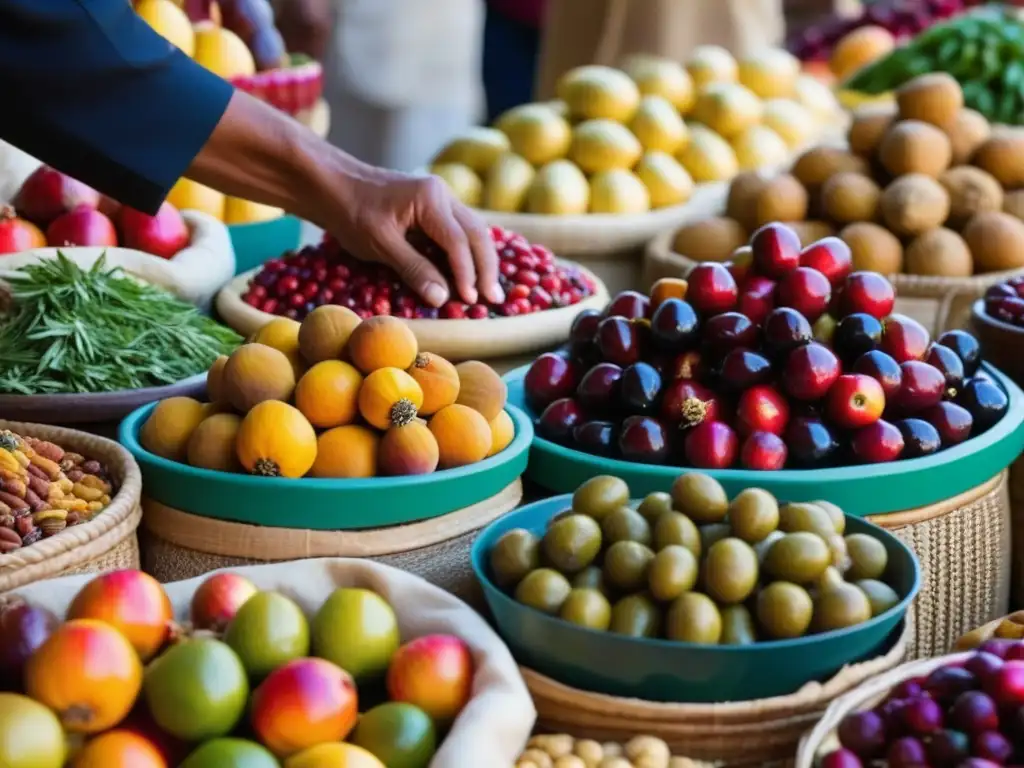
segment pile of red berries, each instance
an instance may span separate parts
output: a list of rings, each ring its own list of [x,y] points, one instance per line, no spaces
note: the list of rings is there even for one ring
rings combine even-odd
[[[984,306],[987,314],[1001,321],[1014,325],[1024,327],[1024,275],[1014,277],[1006,281],[990,286],[987,290],[984,297]]]
[[[604,311],[583,310],[574,322],[568,348],[538,357],[525,377],[524,389],[541,437],[590,453],[640,462],[720,469],[737,466],[763,470],[883,462],[931,454],[990,428],[1008,409],[1008,397],[981,369],[978,341],[964,331],[949,331],[932,344],[926,329],[912,318],[892,312],[896,295],[890,283],[878,272],[851,272],[851,250],[839,239],[831,236],[802,249],[797,235],[784,224],[768,224],[726,264],[702,263],[692,269],[687,280],[669,279],[657,282],[648,297],[636,292],[619,293]]]
[[[820,768],[861,768],[865,766],[956,768],[993,768],[997,766],[1018,764],[1024,761],[1024,642],[1008,640],[989,640],[963,661],[939,666],[926,676],[907,680],[895,687],[881,704],[872,709],[848,715],[838,726],[837,735],[841,747],[822,757],[819,762]]]
[[[469,305],[454,297],[438,309],[424,305],[416,294],[401,281],[394,270],[384,265],[361,261],[344,250],[334,238],[327,236],[321,243],[267,262],[253,278],[242,297],[245,302],[264,312],[301,320],[316,307],[326,304],[336,304],[348,307],[364,318],[376,315],[389,315],[410,319],[479,319],[516,316],[576,304],[593,294],[596,288],[590,277],[574,266],[556,262],[550,250],[540,245],[532,245],[520,235],[493,227],[490,232],[499,256],[499,282],[505,293],[505,302],[499,305],[480,303]],[[450,275],[445,253],[431,241],[421,238],[413,243],[446,274]]]

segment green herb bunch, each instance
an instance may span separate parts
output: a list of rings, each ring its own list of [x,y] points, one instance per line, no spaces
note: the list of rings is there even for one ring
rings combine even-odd
[[[242,340],[240,336],[165,290],[130,278],[118,268],[108,269],[103,256],[87,271],[58,251],[57,257],[24,267],[5,280],[11,285],[13,304],[8,314],[0,317],[0,394],[98,393],[169,385],[205,371],[218,356],[232,351]]]

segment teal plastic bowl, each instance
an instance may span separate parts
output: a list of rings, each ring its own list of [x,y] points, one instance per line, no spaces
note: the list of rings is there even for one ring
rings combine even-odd
[[[896,607],[856,627],[787,640],[762,642],[746,646],[719,646],[630,637],[585,629],[517,603],[491,580],[488,554],[499,538],[509,530],[522,527],[541,536],[550,518],[571,504],[571,495],[563,495],[521,507],[487,527],[471,548],[473,566],[498,630],[520,664],[571,687],[598,693],[661,702],[711,702],[746,701],[793,693],[807,682],[826,680],[846,665],[881,654],[901,630],[906,611],[921,585],[920,565],[908,547],[890,533],[863,520],[847,516],[847,533],[866,532],[880,540],[888,550],[889,564],[884,578],[902,598]]]
[[[236,275],[258,267],[270,259],[279,257],[286,252],[298,248],[301,236],[301,220],[293,216],[286,215],[270,221],[245,224],[229,225],[228,227],[236,259]]]
[[[1024,449],[1024,393],[1012,380],[987,363],[983,369],[1008,394],[1009,408],[1004,418],[987,432],[930,456],[879,464],[807,470],[758,471],[735,469],[702,471],[717,478],[731,497],[748,486],[762,487],[785,501],[829,500],[847,513],[858,517],[912,509],[948,499],[984,483],[1011,464]],[[554,493],[571,492],[594,475],[610,474],[624,479],[635,497],[658,491],[667,491],[683,469],[678,466],[644,464],[600,457],[568,448],[535,436],[526,477]],[[538,416],[526,404],[523,381],[529,365],[506,373],[510,403],[522,408],[533,420]]]
[[[139,431],[156,404],[149,404],[132,412],[119,425],[118,440],[135,458],[141,468],[145,496],[172,508],[204,517],[264,526],[324,530],[350,530],[393,526],[441,516],[495,496],[523,474],[534,429],[528,417],[517,407],[507,407],[515,427],[515,438],[503,452],[472,465],[424,475],[362,479],[290,479],[257,477],[196,468],[157,456],[144,449],[138,441]]]

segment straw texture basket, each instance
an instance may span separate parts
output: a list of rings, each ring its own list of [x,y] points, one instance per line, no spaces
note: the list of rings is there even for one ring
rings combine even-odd
[[[145,570],[164,582],[187,579],[221,568],[321,557],[352,557],[367,558],[411,572],[476,605],[482,600],[470,563],[470,547],[482,528],[516,507],[523,496],[521,481],[516,480],[497,495],[471,506],[440,517],[402,526],[354,531],[323,531],[264,527],[204,518],[177,510],[147,498],[143,499],[143,561]]]
[[[833,699],[901,663],[912,640],[913,622],[907,622],[901,637],[884,656],[846,667],[825,683],[810,683],[791,695],[750,702],[734,702],[714,704],[683,704],[657,703],[592,693],[568,687],[528,669],[521,669],[538,711],[538,726],[546,731],[569,733],[578,738],[590,738],[600,741],[625,741],[640,732],[664,739],[673,752],[697,760],[713,761],[730,766],[763,765],[768,761],[791,758],[801,736],[819,717]]]
[[[118,489],[110,504],[90,522],[68,528],[56,535],[0,557],[0,595],[41,580],[62,576],[87,573],[99,573],[141,566],[136,532],[142,516],[140,502],[142,482],[140,471],[134,459],[123,447],[111,440],[65,428],[0,420],[0,429],[8,429],[20,434],[54,442],[64,448],[97,460],[107,466]]]
[[[872,707],[881,701],[894,686],[910,678],[926,675],[934,669],[946,663],[964,658],[970,654],[960,653],[907,663],[890,670],[868,681],[837,699],[830,705],[817,725],[801,740],[795,763],[795,768],[814,768],[818,754],[825,754],[839,746],[835,736],[835,730],[846,715]]]
[[[1011,561],[1012,581],[1010,593],[1010,608],[1016,610],[1024,607],[1024,457],[1020,457],[1011,466],[1009,472],[1009,490],[1011,505],[1012,556]]]

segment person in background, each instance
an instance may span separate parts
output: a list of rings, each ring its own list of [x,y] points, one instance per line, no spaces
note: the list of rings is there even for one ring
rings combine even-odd
[[[137,209],[154,214],[174,183],[183,175],[228,194],[285,209],[330,231],[358,257],[388,263],[429,303],[438,307],[456,290],[463,300],[474,304],[480,294],[495,303],[504,300],[497,278],[497,258],[486,227],[473,211],[459,203],[437,177],[409,175],[369,165],[321,140],[296,121],[228,84],[196,63],[150,28],[124,0],[0,0],[0,73],[6,73],[8,103],[0,113],[0,138],[66,173]],[[450,287],[441,272],[407,242],[407,234],[419,228],[447,252],[455,283]],[[337,112],[340,124],[354,118],[342,109]]]
[[[531,101],[541,37],[541,31],[547,0],[487,0],[483,58],[483,78],[487,102],[488,122],[492,122],[499,115],[512,107]]]

